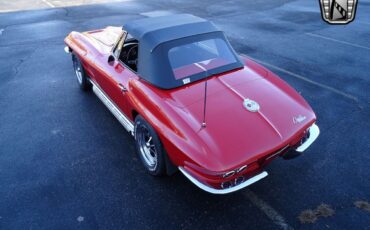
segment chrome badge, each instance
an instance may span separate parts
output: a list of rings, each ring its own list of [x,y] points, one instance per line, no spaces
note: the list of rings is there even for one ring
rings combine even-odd
[[[323,19],[327,22],[331,24],[347,24],[354,20],[357,6],[358,0],[318,0],[320,1],[320,5],[322,16]]]
[[[306,116],[300,115],[293,117],[293,122],[294,124],[298,124],[302,122],[306,119]]]
[[[248,99],[244,99],[243,104],[243,105],[247,110],[251,112],[255,112],[259,111],[260,107],[258,103],[252,100],[247,98]]]

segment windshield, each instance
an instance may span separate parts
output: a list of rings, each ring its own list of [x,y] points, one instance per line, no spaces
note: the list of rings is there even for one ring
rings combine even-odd
[[[208,75],[215,74],[226,71],[224,68],[220,69],[220,67],[224,67],[234,63],[239,62],[238,61],[226,42],[220,38],[212,38],[214,39],[209,39],[190,43],[170,48],[168,52],[168,56],[174,77],[177,80],[188,78],[192,76],[206,71],[209,72]]]

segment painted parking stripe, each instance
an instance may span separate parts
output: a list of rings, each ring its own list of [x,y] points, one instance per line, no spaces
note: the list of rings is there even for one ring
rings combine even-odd
[[[42,2],[43,2],[49,6],[49,7],[53,8],[57,7],[49,1],[47,0],[42,0]]]
[[[350,94],[344,92],[340,90],[324,84],[314,81],[298,74],[294,73],[290,71],[276,66],[259,60],[246,55],[246,56],[255,61],[263,65],[279,71],[287,74],[291,76],[299,79],[319,87],[330,91],[334,93],[342,96],[355,101],[356,102],[358,102],[358,98]]]
[[[347,45],[354,47],[363,49],[370,50],[370,47],[368,47],[352,43],[339,40],[327,37],[312,33],[304,33],[307,35],[313,37],[315,37],[328,40]]]
[[[140,13],[140,15],[148,17],[154,17],[165,16],[174,14],[174,12],[166,10],[157,10],[153,11],[145,12]]]
[[[247,189],[243,191],[243,195],[250,201],[251,201],[253,205],[260,209],[269,219],[281,229],[287,230],[291,230],[294,228],[290,226],[290,225],[286,223],[285,218],[281,215],[273,208],[271,206],[261,199],[254,193],[251,190]]]

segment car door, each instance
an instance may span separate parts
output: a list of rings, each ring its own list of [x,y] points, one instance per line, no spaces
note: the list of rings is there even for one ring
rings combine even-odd
[[[123,31],[118,40],[114,48],[110,54],[103,58],[102,58],[96,63],[95,80],[99,86],[111,100],[124,114],[128,114],[127,97],[127,89],[128,81],[137,75],[131,71],[125,66],[120,62],[118,58],[122,47],[126,38],[127,32]]]

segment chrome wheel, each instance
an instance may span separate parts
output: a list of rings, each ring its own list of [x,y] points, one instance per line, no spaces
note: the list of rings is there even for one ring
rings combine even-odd
[[[85,71],[82,65],[82,63],[81,61],[76,54],[72,54],[72,60],[73,66],[77,80],[81,90],[86,91],[90,90],[92,88],[92,84],[89,81],[89,77],[87,76]]]
[[[81,63],[75,58],[74,57],[73,64],[74,68],[77,79],[80,85],[81,83],[82,85],[82,76],[83,76]]]
[[[153,138],[149,131],[144,125],[140,124],[137,126],[136,133],[136,140],[138,144],[140,154],[144,162],[149,170],[153,171],[157,168],[158,154],[156,148],[154,144]]]

